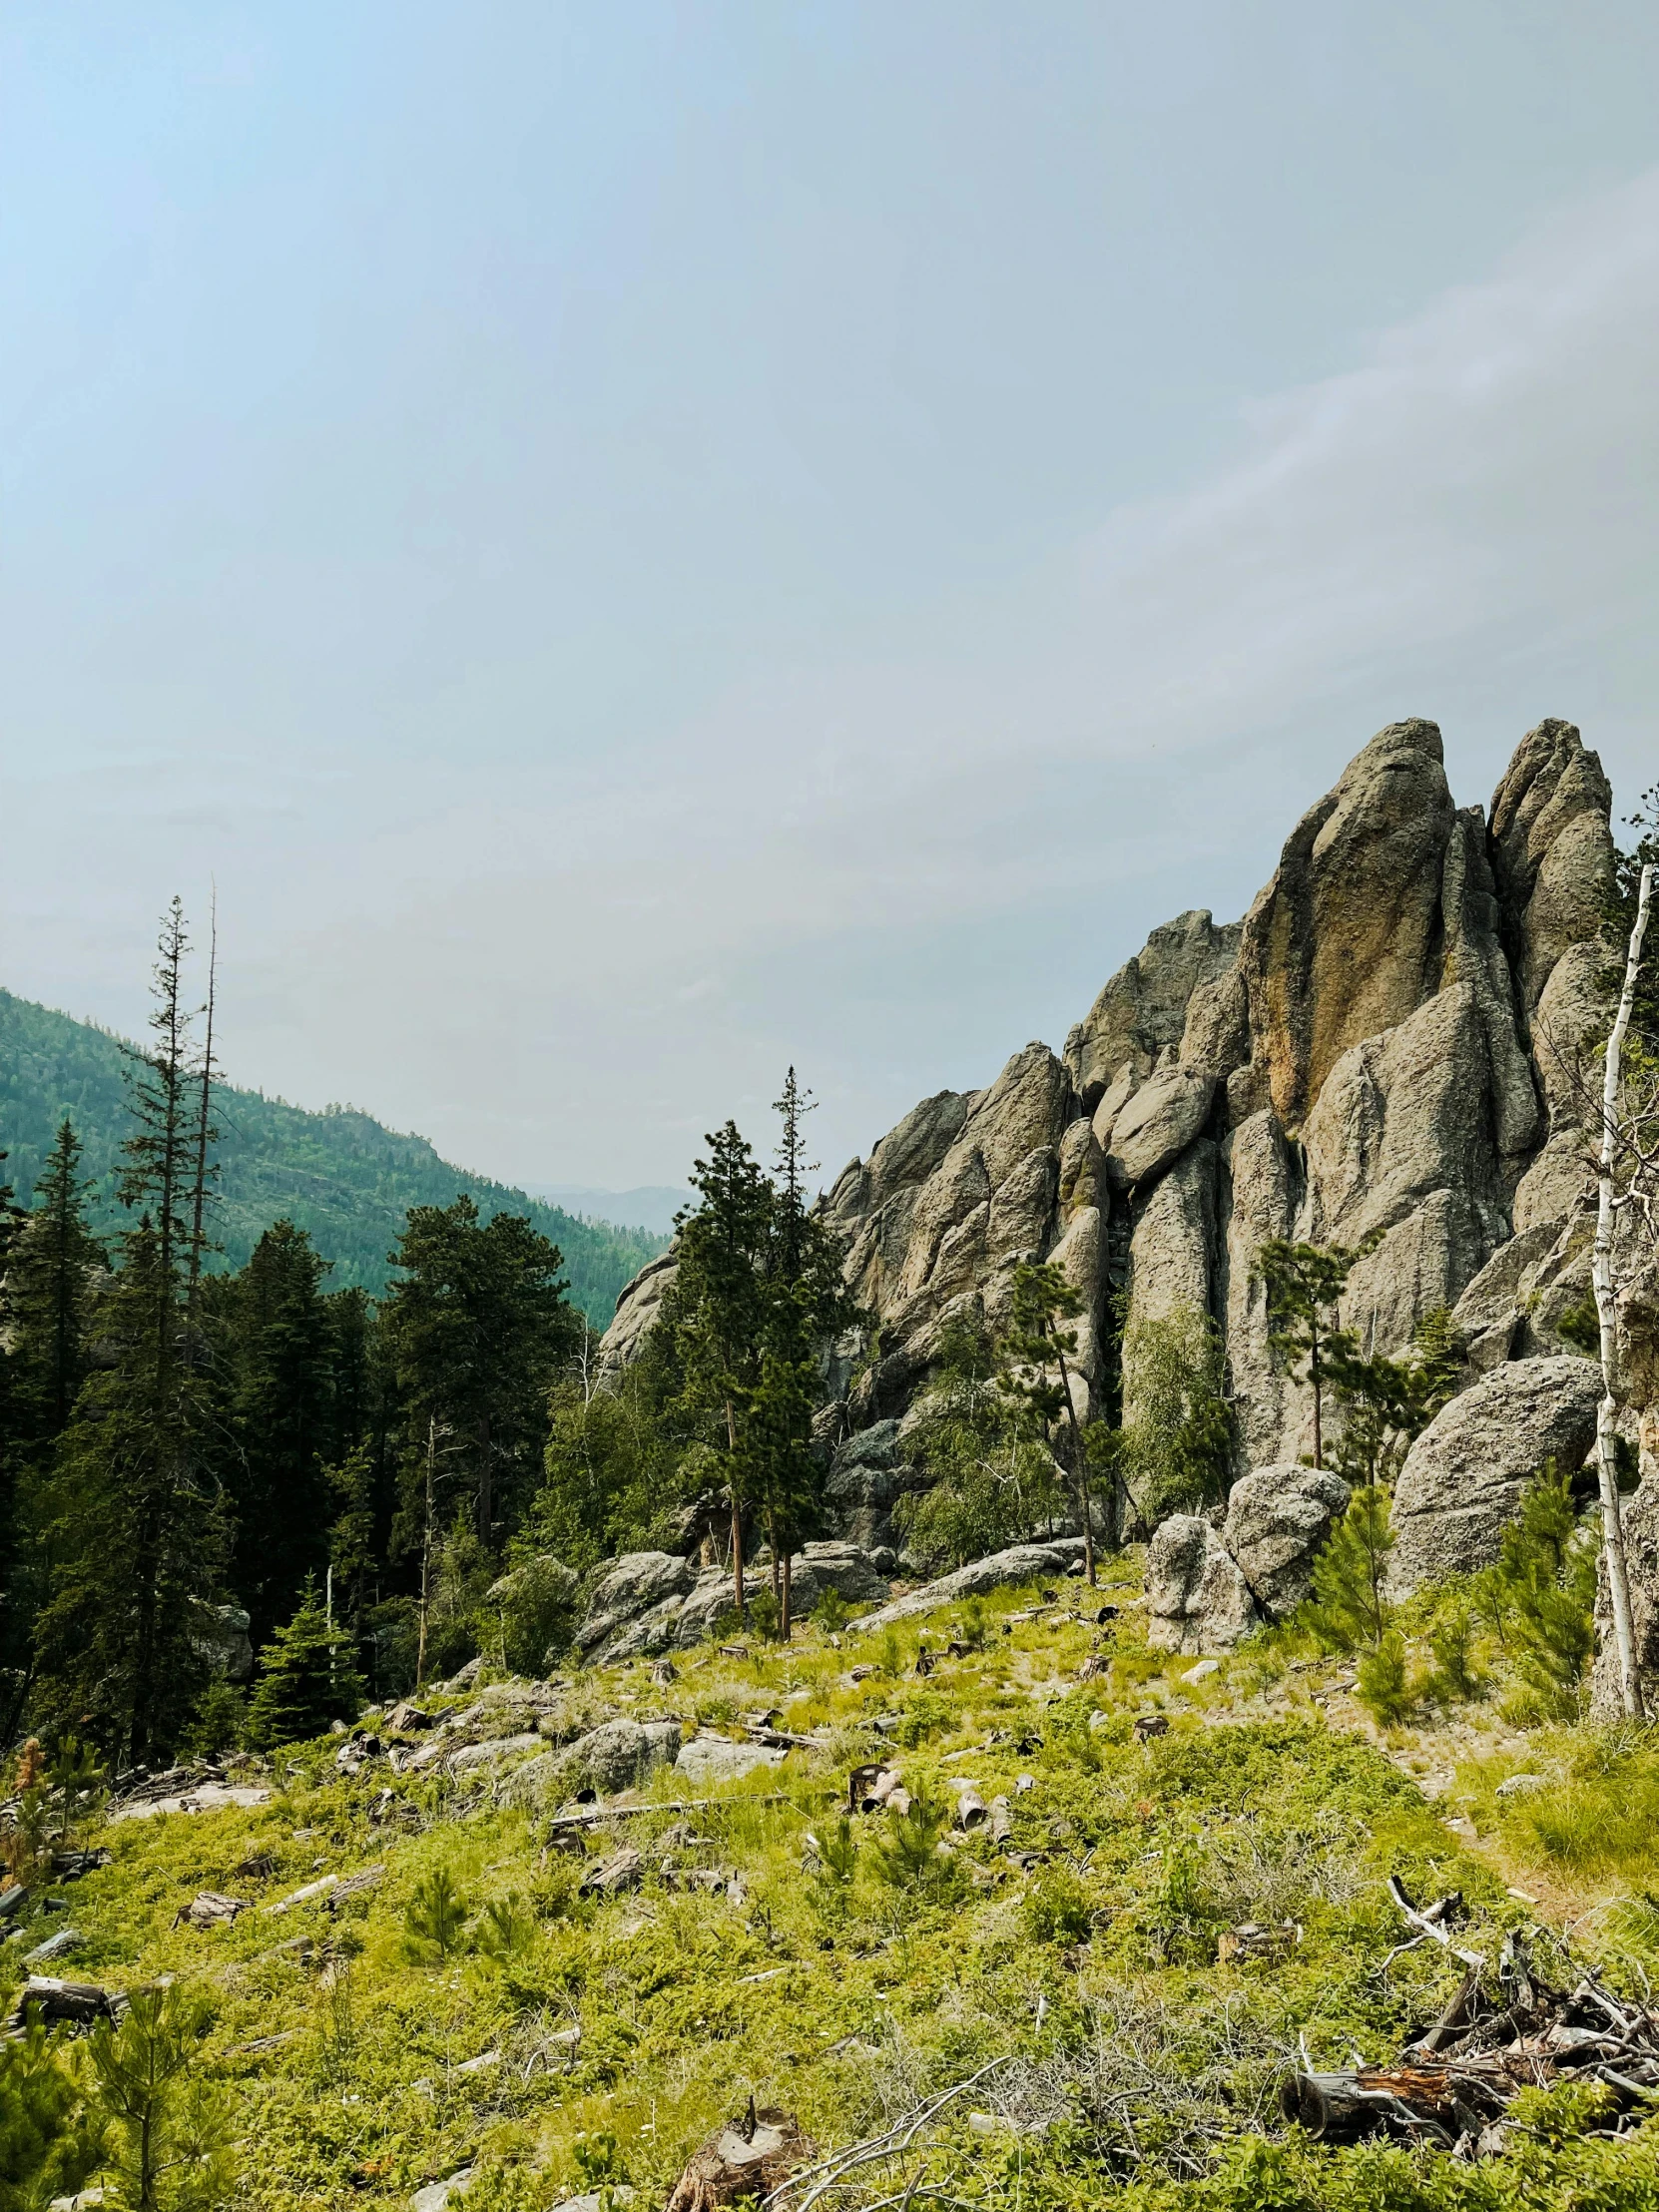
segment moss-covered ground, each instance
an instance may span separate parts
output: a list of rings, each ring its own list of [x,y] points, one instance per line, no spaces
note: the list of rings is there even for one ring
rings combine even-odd
[[[785,2107],[825,2150],[874,2136],[930,2093],[968,2082],[904,2160],[859,2169],[835,2203],[1066,2206],[1659,2206],[1659,2128],[1614,2142],[1586,2138],[1570,2098],[1534,2099],[1511,2156],[1479,2167],[1379,2146],[1330,2153],[1284,2129],[1273,2090],[1300,2048],[1318,2065],[1387,2058],[1445,2002],[1462,1969],[1432,1945],[1390,1956],[1405,1935],[1383,1884],[1394,1873],[1419,1897],[1461,1890],[1473,1947],[1493,1951],[1500,1927],[1540,1927],[1539,1956],[1569,1948],[1637,1988],[1659,1943],[1659,1902],[1650,1902],[1659,1757],[1638,1741],[1480,1727],[1381,1743],[1345,1697],[1341,1662],[1267,1671],[1244,1654],[1190,1684],[1191,1661],[1150,1653],[1133,1611],[1101,1629],[1088,1608],[1138,1587],[1129,1560],[1114,1591],[1064,1584],[1036,1618],[1030,1590],[876,1635],[803,1628],[792,1646],[684,1654],[674,1683],[654,1688],[645,1662],[583,1678],[584,1700],[741,1734],[740,1715],[769,1707],[825,1745],[725,1787],[662,1774],[643,1797],[712,1799],[689,1813],[660,1804],[557,1838],[488,1780],[336,1775],[332,1739],[279,1758],[268,1805],[113,1823],[100,1833],[115,1862],[31,1908],[30,1940],[71,1919],[84,1945],[60,1970],[125,1988],[168,1973],[207,1993],[214,2018],[200,2063],[236,2103],[244,2167],[241,2202],[262,2212],[386,2203],[470,2164],[465,2212],[537,2212],[595,2184],[631,2185],[643,2207],[663,2203],[690,2150],[749,2101]],[[883,1815],[840,1822],[849,1768],[884,1751],[918,1797],[948,1805],[954,1779],[1010,1800],[1011,1848],[977,1832],[909,1864]],[[448,1948],[411,1927],[410,1904],[442,1869],[465,1916]],[[611,1899],[582,1895],[583,1874],[624,1841],[644,1855],[639,1886]],[[267,1909],[303,1884],[378,1867],[384,1878],[344,1900]],[[200,1931],[178,1917],[203,1889],[254,1901],[234,1924]],[[1261,1956],[1218,1957],[1223,1933],[1247,1923],[1282,1932]],[[26,1941],[0,1947],[0,1996],[14,2000]],[[1132,1723],[1152,1714],[1169,1726],[1141,1742]],[[976,1648],[942,1655],[959,1628]],[[1517,1771],[1541,1780],[1499,1795]]]

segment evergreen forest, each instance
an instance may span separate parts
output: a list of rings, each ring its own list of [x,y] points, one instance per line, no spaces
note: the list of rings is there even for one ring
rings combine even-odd
[[[389,1280],[389,1253],[410,1207],[450,1204],[464,1192],[486,1219],[507,1210],[521,1215],[559,1245],[573,1302],[603,1331],[624,1285],[666,1242],[659,1234],[577,1216],[450,1165],[422,1137],[397,1134],[352,1106],[309,1111],[258,1092],[216,1082],[214,1250],[205,1257],[209,1270],[245,1266],[264,1232],[280,1219],[303,1231],[328,1268],[328,1288],[382,1294]],[[121,1038],[0,989],[0,1142],[10,1153],[6,1172],[21,1203],[31,1202],[65,1117],[76,1130],[88,1225],[101,1236],[121,1225],[121,1149],[128,1133],[128,1050]]]

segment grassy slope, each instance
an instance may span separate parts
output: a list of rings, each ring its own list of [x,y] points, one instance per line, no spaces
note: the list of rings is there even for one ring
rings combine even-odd
[[[690,2149],[749,2098],[788,2106],[826,2147],[871,2134],[922,2093],[1006,2060],[941,2120],[922,2163],[942,2201],[1035,2212],[1124,2194],[1126,2203],[1327,2208],[1659,2203],[1659,2142],[1557,2152],[1535,2140],[1496,2170],[1371,2148],[1334,2155],[1278,2140],[1271,2088],[1301,2036],[1317,2062],[1383,2056],[1443,2003],[1461,1969],[1430,1948],[1382,1964],[1402,1933],[1382,1887],[1392,1870],[1421,1895],[1463,1889],[1478,1949],[1533,1913],[1505,1890],[1515,1868],[1544,1861],[1574,1792],[1597,1787],[1627,1806],[1656,1789],[1651,1753],[1602,1751],[1598,1772],[1524,1802],[1491,1794],[1501,1771],[1585,1756],[1578,1738],[1465,1738],[1469,1807],[1508,1857],[1497,1872],[1400,1770],[1445,1750],[1422,1738],[1383,1751],[1321,1710],[1338,1667],[1269,1681],[1242,1655],[1198,1687],[1121,1627],[1109,1674],[1078,1682],[1096,1631],[1066,1618],[997,1628],[1015,1596],[991,1604],[985,1648],[915,1679],[916,1628],[835,1648],[811,1627],[790,1650],[738,1661],[706,1646],[665,1692],[638,1662],[581,1680],[584,1703],[730,1725],[742,1710],[781,1703],[793,1728],[832,1727],[833,1747],[720,1792],[688,1825],[667,1811],[594,1832],[594,1855],[626,1837],[646,1851],[644,1888],[611,1903],[578,1898],[581,1859],[545,1850],[538,1829],[476,1782],[395,1784],[402,1818],[373,1817],[385,1767],[335,1781],[327,1742],[282,1761],[282,1795],[263,1809],[113,1826],[116,1865],[66,1892],[88,1946],[72,1969],[122,1986],[167,1970],[213,1992],[209,2066],[234,2092],[248,2148],[244,2203],[270,2211],[406,2201],[412,2187],[477,2160],[466,2212],[533,2212],[580,2188],[578,2137],[608,2131],[643,2206],[661,2202]],[[1015,1841],[1051,1855],[1028,1875],[970,1841],[930,1897],[895,1889],[877,1869],[878,1823],[859,1822],[857,1872],[843,1888],[808,1870],[807,1832],[829,1833],[849,1764],[872,1753],[874,1715],[896,1715],[911,1785],[959,1775],[1014,1795]],[[406,1956],[403,1912],[418,1879],[445,1866],[472,1910],[518,1895],[534,1913],[528,1941],[504,1961],[469,1940],[447,1961]],[[203,1934],[171,1924],[202,1887],[273,1901],[309,1879],[383,1861],[385,1884],[330,1918],[320,1904]],[[1217,1964],[1216,1934],[1229,1923],[1298,1921],[1303,1941],[1283,1966]],[[670,1886],[675,1869],[735,1872],[741,1889],[717,1897]],[[857,2202],[885,2199],[918,2170],[915,2163],[867,2172]],[[1165,1710],[1169,1735],[1139,1746],[1130,1717]],[[1605,1822],[1591,1815],[1560,1831],[1593,1854]],[[1628,1890],[1630,1834],[1624,1863],[1603,1862],[1601,1893]],[[278,1863],[265,1883],[234,1872],[257,1850]],[[308,1965],[277,1946],[305,1934],[320,1946]],[[849,1664],[870,1657],[884,1670],[853,1685]],[[1601,1953],[1646,1941],[1632,1923]],[[548,2037],[579,2023],[574,2056]],[[273,2033],[289,2038],[262,2054],[241,2047]]]
[[[425,1138],[395,1133],[354,1108],[309,1112],[254,1092],[226,1088],[218,1094],[221,1170],[216,1228],[227,1266],[241,1266],[266,1227],[284,1215],[309,1233],[318,1251],[333,1264],[328,1286],[384,1290],[388,1257],[409,1206],[450,1204],[463,1191],[473,1194],[486,1218],[503,1209],[526,1215],[561,1248],[576,1301],[600,1329],[609,1324],[620,1289],[667,1241],[654,1233],[585,1221],[443,1162]],[[114,1228],[122,1218],[114,1196],[119,1147],[128,1130],[124,1054],[118,1039],[95,1027],[0,991],[0,1144],[10,1153],[6,1173],[27,1201],[62,1116],[69,1115],[85,1145],[85,1170],[99,1181],[95,1211],[100,1227]]]

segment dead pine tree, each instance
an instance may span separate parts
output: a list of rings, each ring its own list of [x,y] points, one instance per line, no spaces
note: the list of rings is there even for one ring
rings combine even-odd
[[[1641,867],[1636,913],[1627,948],[1623,985],[1606,1047],[1600,1108],[1597,1224],[1592,1257],[1592,1288],[1597,1312],[1603,1391],[1597,1414],[1597,1461],[1609,1590],[1625,1714],[1636,1719],[1644,1718],[1644,1700],[1637,1662],[1615,1448],[1618,1302],[1614,1278],[1615,1222],[1622,1206],[1651,1195],[1643,1192],[1642,1115],[1623,1112],[1623,1056],[1635,1000],[1651,903],[1653,863]],[[1637,1170],[1624,1194],[1615,1188],[1619,1169],[1633,1151]]]

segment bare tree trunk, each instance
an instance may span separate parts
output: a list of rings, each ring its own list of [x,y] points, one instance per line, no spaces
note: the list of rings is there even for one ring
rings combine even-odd
[[[1086,1455],[1071,1390],[1070,1379],[1063,1352],[1056,1341],[1056,1352],[1072,1440],[1076,1486],[1080,1502],[1084,1548],[1084,1569],[1087,1582],[1091,1587],[1098,1586],[1092,1520],[1092,1502],[1087,1473]]]
[[[728,1399],[725,1407],[728,1432],[731,1470],[731,1532],[733,1563],[735,1607],[739,1626],[744,1624],[745,1607],[742,1506],[736,1476],[736,1437],[735,1414],[732,1402]]]
[[[780,1639],[787,1644],[792,1638],[792,1558],[786,1541],[782,1564],[782,1579],[780,1621]]]
[[[429,1414],[428,1438],[425,1459],[424,1504],[420,1594],[419,1599],[416,1687],[417,1691],[423,1685],[426,1654],[430,1580],[430,1567],[434,1509],[436,1418]]]
[[[1613,1279],[1614,1175],[1618,1145],[1618,1111],[1624,1045],[1631,1017],[1650,907],[1653,871],[1651,863],[1641,870],[1637,913],[1629,942],[1623,989],[1605,1053],[1597,1226],[1593,1250],[1592,1281],[1597,1309],[1604,1389],[1597,1416],[1597,1455],[1608,1578],[1624,1708],[1628,1717],[1644,1718],[1643,1694],[1637,1663],[1614,1445],[1617,1311]]]

